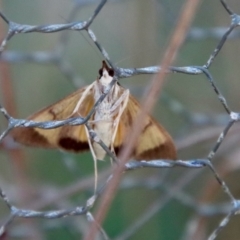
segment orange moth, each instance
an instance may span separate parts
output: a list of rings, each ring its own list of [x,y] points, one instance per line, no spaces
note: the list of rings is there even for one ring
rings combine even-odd
[[[130,95],[129,90],[122,87],[119,83],[115,83],[105,98],[98,106],[96,110],[89,120],[89,126],[95,131],[97,135],[105,144],[112,151],[117,155],[124,144],[127,144],[127,136],[141,108],[138,102],[134,97]],[[52,129],[46,129],[18,127],[12,130],[12,136],[18,142],[28,146],[48,148],[56,148],[77,153],[90,150],[93,156],[95,164],[95,175],[96,173],[96,160],[103,160],[106,154],[105,150],[97,143],[90,138],[88,130],[85,125],[71,126],[68,125]],[[112,80],[115,72],[103,61],[102,67],[99,71],[99,76],[96,81],[89,85],[80,89],[56,103],[41,110],[30,116],[27,120],[40,121],[47,121],[62,120],[76,116],[86,117],[98,99]],[[139,136],[138,140],[132,152],[132,158],[136,160],[171,159],[176,159],[176,150],[172,138],[164,128],[150,116],[148,114],[143,121],[143,129]]]

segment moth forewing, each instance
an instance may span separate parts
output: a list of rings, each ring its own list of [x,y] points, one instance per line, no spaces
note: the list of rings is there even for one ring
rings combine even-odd
[[[16,141],[25,145],[36,147],[53,148],[60,148],[64,150],[76,152],[80,152],[89,149],[84,127],[82,124],[78,126],[65,126],[52,129],[29,128],[21,127],[14,128],[11,133],[11,134]],[[74,110],[81,97],[84,92],[86,93],[86,88],[84,87],[75,92],[54,104],[41,110],[26,119],[39,122],[59,120],[64,120],[74,116]],[[86,95],[82,105],[79,107],[78,112],[82,117],[85,117],[93,107],[94,101],[92,94],[92,91],[88,91],[88,95]]]
[[[175,147],[173,141],[171,137],[165,129],[150,116],[146,114],[142,120],[143,128],[137,140],[135,148],[133,149],[131,157],[137,160],[151,160],[164,158],[165,159],[176,159],[176,152]],[[126,135],[130,132],[133,125],[137,117],[141,110],[141,107],[137,100],[132,96],[130,95],[126,106],[123,113],[118,127],[114,144],[115,152],[118,153],[122,149],[123,145],[127,143]]]

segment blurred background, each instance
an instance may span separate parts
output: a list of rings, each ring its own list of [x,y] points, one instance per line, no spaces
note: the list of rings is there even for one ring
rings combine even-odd
[[[111,239],[145,239],[158,240],[193,239],[197,240],[206,239],[226,214],[230,201],[229,197],[225,194],[209,169],[192,169],[175,167],[170,169],[140,169],[125,173],[119,188],[102,227]],[[67,30],[54,33],[32,33],[15,35],[8,43],[0,61],[0,102],[14,118],[24,118],[70,94],[78,88],[91,83],[96,79],[103,57],[86,33]],[[17,207],[38,210],[70,209],[76,206],[83,206],[94,190],[94,174],[92,157],[90,153],[76,155],[56,150],[32,149],[14,144],[8,135],[2,143],[0,154],[0,186],[6,193],[11,202]],[[163,0],[113,0],[107,2],[90,27],[93,31],[102,47],[107,51],[111,59],[117,66],[126,68],[156,66],[160,63],[168,44],[183,5],[185,1]],[[177,146],[179,159],[189,159],[206,158],[229,121],[229,117],[210,84],[204,75],[189,75],[176,73],[167,75],[164,86],[152,114],[172,135]],[[202,0],[198,9],[190,30],[181,49],[174,62],[174,66],[204,66],[230,24],[230,17],[219,1]],[[100,1],[60,0],[29,0],[13,1],[1,0],[0,9],[10,20],[21,24],[34,25],[45,25],[88,20]],[[90,224],[84,216],[55,219],[15,219],[7,231],[5,239],[82,239]],[[227,41],[209,69],[217,85],[233,111],[239,111],[239,70],[240,32],[236,28]],[[236,198],[240,197],[239,183],[240,179],[239,125],[235,124],[230,131],[213,159],[213,164]],[[120,80],[121,85],[128,89],[139,101],[148,87],[154,75],[141,75]],[[235,215],[219,235],[217,239],[240,239],[239,217]],[[98,163],[99,175],[99,187],[107,180],[106,170],[111,167],[111,162],[107,159]],[[9,211],[5,203],[0,199],[0,223],[9,216]],[[8,26],[1,18],[0,23],[0,31],[1,41],[7,34]],[[235,0],[228,0],[227,3],[236,13],[240,12],[239,2]],[[4,131],[7,126],[6,119],[0,114],[0,131]],[[92,211],[93,216],[98,208],[97,203]]]

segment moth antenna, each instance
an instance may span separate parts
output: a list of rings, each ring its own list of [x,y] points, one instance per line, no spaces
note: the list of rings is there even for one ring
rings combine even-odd
[[[95,175],[94,184],[94,194],[96,194],[97,186],[98,177],[97,166],[97,158],[94,151],[92,144],[90,139],[91,139],[90,135],[88,131],[88,129],[85,125],[85,130],[88,137],[88,141],[89,147],[93,157],[94,165],[94,177]]]
[[[130,59],[137,56],[137,54],[132,54],[128,56],[117,61],[115,64],[118,65],[123,62],[127,60],[132,60]]]

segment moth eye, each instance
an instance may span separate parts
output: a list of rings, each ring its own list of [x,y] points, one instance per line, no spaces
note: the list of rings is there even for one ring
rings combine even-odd
[[[99,69],[99,73],[100,77],[101,78],[103,74],[103,70],[101,69]]]
[[[109,74],[112,78],[114,75],[114,70],[112,69],[109,70]]]

